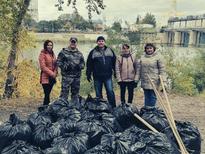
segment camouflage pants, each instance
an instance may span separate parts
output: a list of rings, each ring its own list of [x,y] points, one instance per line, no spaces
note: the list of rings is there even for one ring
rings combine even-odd
[[[61,91],[60,97],[67,99],[68,99],[69,93],[69,89],[71,86],[71,99],[72,97],[73,96],[74,96],[79,93],[80,85],[80,77],[76,77],[62,76]]]

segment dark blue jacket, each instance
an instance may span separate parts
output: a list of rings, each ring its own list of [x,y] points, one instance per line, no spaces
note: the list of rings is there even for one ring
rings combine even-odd
[[[116,57],[114,51],[106,46],[105,45],[104,58],[99,49],[97,45],[89,54],[87,60],[87,67],[86,74],[87,76],[92,75],[94,76],[92,77],[101,77],[105,78],[111,76],[112,76],[112,70],[114,71],[113,73],[115,74],[115,67]]]

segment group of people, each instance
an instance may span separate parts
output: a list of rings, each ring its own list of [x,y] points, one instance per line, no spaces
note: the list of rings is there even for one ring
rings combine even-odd
[[[90,82],[93,78],[96,97],[103,98],[102,92],[103,84],[106,91],[108,101],[114,109],[116,106],[115,94],[113,90],[113,80],[112,75],[113,75],[120,87],[121,102],[125,104],[125,97],[126,87],[128,90],[128,99],[127,103],[132,103],[133,99],[134,88],[136,88],[139,81],[141,80],[141,87],[143,88],[145,97],[145,106],[155,106],[157,99],[147,75],[149,75],[157,88],[159,87],[160,83],[159,75],[161,75],[164,83],[165,88],[167,88],[166,79],[166,73],[164,59],[160,53],[156,51],[156,47],[151,43],[147,43],[144,48],[145,53],[141,57],[139,63],[134,53],[133,55],[130,49],[130,45],[126,43],[122,45],[122,51],[119,56],[116,56],[113,50],[105,45],[105,39],[102,35],[97,38],[97,45],[94,49],[90,51],[86,63],[86,73],[88,82]],[[77,48],[77,38],[71,36],[68,48],[63,48],[58,55],[57,60],[53,50],[53,42],[50,40],[46,40],[44,43],[44,48],[41,52],[39,56],[39,61],[41,70],[41,74],[40,81],[43,87],[44,93],[45,94],[44,101],[44,105],[48,105],[50,102],[50,98],[49,96],[53,86],[56,82],[56,78],[58,73],[58,67],[60,67],[62,77],[60,98],[68,99],[70,86],[71,88],[71,100],[75,100],[78,101],[78,97],[80,88],[80,81],[81,73],[85,66],[85,63],[83,55]]]

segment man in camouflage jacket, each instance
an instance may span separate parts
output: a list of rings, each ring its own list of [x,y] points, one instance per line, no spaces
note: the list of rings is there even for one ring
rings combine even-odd
[[[85,63],[84,58],[81,52],[76,48],[77,44],[77,38],[71,37],[69,44],[69,45],[67,48],[63,48],[59,54],[58,53],[57,62],[57,66],[61,68],[62,79],[61,88],[61,92],[60,97],[67,99],[68,99],[69,93],[69,89],[71,86],[71,99],[78,98],[79,91],[80,87],[80,83],[81,71],[85,67]]]

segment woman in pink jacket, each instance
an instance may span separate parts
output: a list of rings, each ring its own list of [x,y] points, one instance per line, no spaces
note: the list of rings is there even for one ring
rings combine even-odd
[[[132,54],[130,50],[130,46],[127,44],[123,44],[122,49],[122,50],[121,54],[117,57],[116,64],[116,79],[119,85],[120,85],[121,95],[121,102],[124,103],[125,103],[125,96],[126,86],[128,89],[128,103],[132,103],[133,97],[133,92],[135,87],[137,87],[137,83],[133,82],[135,81],[135,77],[137,72],[138,63],[135,55]]]
[[[56,83],[57,72],[57,68],[58,68],[56,64],[56,57],[52,49],[53,49],[53,42],[49,40],[46,40],[44,43],[44,50],[43,48],[39,56],[39,60],[41,71],[40,81],[43,87],[44,93],[44,105],[48,105],[50,102],[50,93],[54,84]]]

